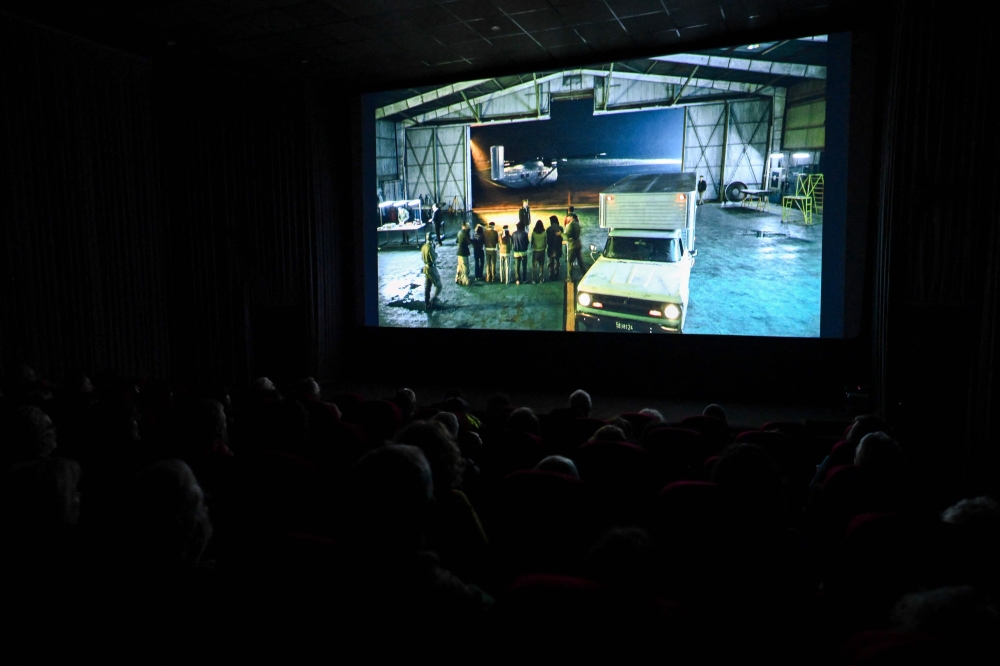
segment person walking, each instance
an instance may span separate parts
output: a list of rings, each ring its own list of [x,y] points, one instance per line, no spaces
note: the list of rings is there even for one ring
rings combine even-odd
[[[510,262],[512,239],[508,226],[504,224],[502,236],[499,239],[499,244],[498,248],[500,263],[500,282],[508,284],[511,282],[510,270],[511,266]]]
[[[532,283],[543,283],[547,243],[547,236],[543,222],[540,218],[535,223],[531,237],[532,263]]]
[[[495,228],[495,222],[490,221],[487,228],[484,233],[485,271],[485,282],[496,282],[497,254],[497,249],[499,242],[499,235]]]
[[[519,285],[526,280],[528,256],[530,245],[530,240],[526,229],[528,225],[519,222],[516,232],[512,235],[513,247],[515,284]]]
[[[560,265],[563,249],[562,250],[563,238],[563,228],[559,223],[557,216],[551,215],[549,219],[550,225],[546,231],[547,243],[547,251],[549,259],[548,268],[548,275],[550,279],[556,279],[559,277]]]
[[[434,242],[433,244],[431,233],[425,233],[425,242],[421,248],[421,252],[424,265],[423,271],[425,278],[424,290],[425,298],[425,311],[431,311],[432,307],[439,305],[438,300],[442,286],[438,269],[436,265],[437,257]],[[434,293],[433,300],[431,297],[431,289],[433,285]]]
[[[436,201],[431,206],[431,218],[435,231],[437,239],[437,245],[442,246],[441,230],[443,219],[443,212]]]
[[[469,226],[467,221],[463,221],[461,228],[456,241],[457,247],[456,256],[457,254],[456,283],[463,286],[468,286],[470,283],[468,275],[468,260],[470,253],[470,235]]]
[[[477,224],[471,242],[473,250],[475,269],[475,279],[481,282],[484,278],[484,271],[485,255],[484,251],[485,237],[484,228],[482,224]]]
[[[581,272],[581,276],[586,273],[586,268],[582,256],[581,227],[577,214],[575,212],[570,214],[570,221],[566,228],[565,236],[567,241],[568,258],[567,261],[567,281],[572,280],[572,268],[575,262],[579,265]]]
[[[704,195],[707,189],[707,183],[702,175],[699,175],[699,181],[697,185],[698,199],[697,204],[702,206],[704,199]]]
[[[571,205],[567,208],[567,213],[563,221],[563,227],[567,228],[572,220],[572,219],[575,214],[575,207]]]

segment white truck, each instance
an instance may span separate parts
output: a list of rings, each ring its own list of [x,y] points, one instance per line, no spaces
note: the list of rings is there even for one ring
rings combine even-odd
[[[693,172],[633,175],[616,183],[600,195],[600,226],[609,230],[606,246],[577,286],[576,331],[614,331],[656,333],[682,333],[687,315],[690,273],[697,253],[695,249],[696,176]],[[592,254],[598,249],[591,245]]]

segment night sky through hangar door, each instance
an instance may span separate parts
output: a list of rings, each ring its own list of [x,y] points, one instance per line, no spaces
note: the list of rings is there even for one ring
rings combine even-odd
[[[416,198],[422,194],[462,211],[470,207],[470,172],[468,140],[469,127],[465,125],[426,128],[406,128],[405,133],[405,168],[407,192],[407,197]]]

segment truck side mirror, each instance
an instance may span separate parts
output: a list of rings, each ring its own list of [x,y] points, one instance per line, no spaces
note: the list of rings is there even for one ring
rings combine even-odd
[[[698,250],[696,249],[689,251],[690,256],[695,257],[697,256],[698,252]]]
[[[590,246],[590,252],[595,252],[597,249],[596,245],[592,244]]]

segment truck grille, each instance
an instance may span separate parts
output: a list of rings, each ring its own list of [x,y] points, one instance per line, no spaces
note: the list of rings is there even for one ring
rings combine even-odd
[[[603,305],[601,309],[607,312],[614,312],[618,313],[649,317],[649,310],[662,310],[664,304],[659,302],[632,298],[606,295],[600,295],[594,294],[593,300]]]

